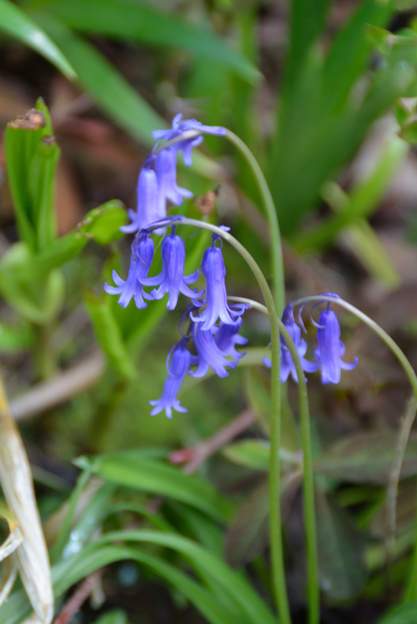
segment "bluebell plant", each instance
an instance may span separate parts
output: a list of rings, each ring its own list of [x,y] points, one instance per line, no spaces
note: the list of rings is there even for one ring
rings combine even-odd
[[[119,304],[125,307],[133,300],[138,308],[145,308],[149,301],[161,299],[167,294],[167,308],[172,311],[176,308],[181,294],[190,302],[187,310],[188,326],[186,333],[173,348],[167,359],[167,377],[161,398],[151,402],[153,415],[163,411],[169,419],[173,411],[186,412],[177,397],[186,376],[202,377],[211,370],[219,377],[226,377],[245,354],[237,348],[248,342],[240,333],[243,317],[248,306],[243,303],[230,303],[226,286],[226,270],[220,237],[213,233],[211,245],[204,252],[200,268],[188,276],[184,274],[186,254],[185,243],[177,231],[176,222],[181,223],[179,215],[168,217],[168,203],[178,207],[193,194],[177,184],[177,154],[181,155],[186,166],[191,166],[193,149],[202,143],[204,134],[224,135],[226,131],[223,127],[207,126],[194,119],[184,120],[181,115],[176,115],[169,130],[158,130],[153,133],[156,143],[138,175],[136,211],[129,211],[130,223],[121,229],[126,233],[135,233],[127,279],[123,280],[115,270],[112,275],[115,285],[105,284],[106,293],[119,296]],[[340,325],[331,304],[327,303],[317,322],[317,344],[312,360],[307,357],[307,341],[303,338],[304,323],[295,321],[293,304],[287,305],[282,314],[282,321],[296,349],[304,373],[320,372],[322,383],[339,383],[342,369],[349,370],[356,366],[357,358],[351,363],[343,361],[344,345],[340,338]],[[296,366],[287,344],[281,335],[280,342],[280,382],[285,383],[289,377],[298,382]],[[161,247],[162,271],[156,276],[149,276],[154,254],[153,236],[164,236]],[[194,286],[202,275],[205,283],[202,290]],[[271,367],[271,358],[264,358],[264,365]]]
[[[271,395],[269,473],[269,518],[271,557],[274,593],[280,620],[284,624],[291,622],[285,579],[280,501],[280,462],[279,458],[282,397],[280,386],[291,378],[298,386],[301,440],[303,455],[303,487],[307,557],[307,586],[310,624],[319,624],[319,608],[318,559],[316,543],[314,487],[308,399],[306,388],[307,375],[318,374],[323,384],[339,384],[343,371],[353,370],[358,364],[357,356],[351,361],[345,358],[345,346],[341,339],[341,328],[335,309],[340,307],[352,312],[381,336],[394,352],[407,373],[417,396],[417,377],[399,348],[371,319],[334,293],[308,296],[284,306],[284,286],[279,229],[274,204],[261,170],[248,149],[237,136],[224,128],[204,125],[194,119],[185,120],[179,115],[174,118],[171,129],[154,131],[155,145],[146,159],[138,177],[136,210],[129,212],[130,223],[121,229],[134,235],[127,278],[123,279],[115,270],[112,275],[114,284],[105,284],[106,293],[118,296],[119,305],[126,307],[132,302],[141,310],[154,301],[166,298],[167,310],[175,310],[182,296],[185,300],[182,333],[167,357],[167,374],[161,396],[150,402],[152,416],[163,412],[170,419],[175,411],[181,413],[188,411],[180,401],[179,394],[186,377],[200,378],[211,372],[221,378],[227,377],[239,364],[245,353],[246,338],[241,335],[245,314],[250,306],[268,314],[271,325],[271,357],[264,359],[264,364],[271,369]],[[177,159],[182,158],[185,166],[191,166],[193,149],[201,144],[206,134],[225,136],[242,152],[255,176],[271,227],[273,292],[257,262],[226,227],[168,212],[170,204],[178,208],[193,195],[190,190],[180,187],[177,181]],[[227,286],[227,274],[222,245],[223,241],[229,242],[247,263],[261,291],[265,305],[247,299],[229,296]],[[203,253],[200,266],[188,275],[186,271],[186,245],[179,233],[181,226],[197,227],[211,232],[211,242]],[[313,304],[313,312],[319,307],[318,320],[311,318],[311,329],[316,332],[315,345],[309,345],[302,313],[308,304]],[[156,247],[162,255],[162,270],[156,275],[151,272]]]

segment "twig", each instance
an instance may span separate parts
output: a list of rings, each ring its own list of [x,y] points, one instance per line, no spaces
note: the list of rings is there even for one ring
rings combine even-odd
[[[25,420],[70,399],[75,395],[85,390],[95,383],[103,371],[104,367],[104,360],[102,354],[98,352],[95,352],[83,361],[67,371],[58,374],[50,380],[39,384],[20,397],[10,402],[10,408],[15,420]]]
[[[248,409],[239,414],[234,420],[212,436],[193,447],[174,451],[170,456],[170,462],[177,464],[184,463],[184,473],[189,474],[195,472],[202,463],[209,457],[249,427],[255,420],[254,412]]]
[[[77,588],[65,605],[55,620],[53,624],[68,624],[78,612],[83,604],[93,592],[95,587],[101,576],[102,572],[100,569],[87,577]]]

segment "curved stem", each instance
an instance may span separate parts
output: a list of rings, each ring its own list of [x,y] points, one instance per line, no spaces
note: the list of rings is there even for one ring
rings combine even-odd
[[[269,468],[269,524],[274,595],[281,624],[290,624],[291,620],[285,578],[282,530],[281,497],[281,478],[279,454],[281,442],[281,398],[279,333],[277,323],[271,322],[271,340],[272,346],[271,363],[271,400],[272,406],[271,417]],[[179,225],[191,226],[210,231],[229,243],[245,261],[251,270],[260,288],[270,319],[276,319],[278,315],[273,296],[265,277],[261,269],[253,257],[239,241],[224,229],[206,222],[180,216],[179,218],[162,220],[151,225],[146,230],[152,230],[175,221]]]
[[[300,415],[303,458],[303,482],[304,504],[304,521],[307,557],[307,593],[310,624],[319,624],[319,598],[318,563],[316,533],[316,525],[313,464],[308,396],[307,387],[299,355],[292,339],[281,319],[275,316],[275,321],[284,340],[290,352],[296,368],[298,381],[298,396]],[[230,297],[231,300],[245,303],[269,316],[268,309],[263,305],[253,300],[241,297]]]
[[[328,302],[341,307],[348,311],[365,323],[373,332],[377,334],[391,351],[405,372],[412,389],[413,396],[408,405],[400,430],[397,446],[397,454],[394,462],[389,481],[387,499],[389,508],[388,513],[391,526],[390,530],[391,535],[395,534],[396,518],[396,504],[399,480],[407,442],[416,416],[417,394],[417,375],[405,354],[389,334],[372,319],[353,305],[339,297],[324,295],[318,295],[301,298],[295,301],[292,305],[302,305],[315,302]],[[405,593],[405,600],[417,600],[417,521],[416,523],[416,533],[411,568]]]
[[[229,130],[226,130],[225,136],[240,152],[248,164],[256,180],[269,224],[271,240],[271,270],[273,285],[273,289],[278,315],[280,316],[283,310],[285,302],[285,291],[284,274],[281,239],[279,224],[276,208],[269,188],[261,168],[253,154],[246,144],[235,134]]]

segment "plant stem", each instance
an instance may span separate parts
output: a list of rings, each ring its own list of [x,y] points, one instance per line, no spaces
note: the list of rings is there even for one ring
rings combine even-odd
[[[271,240],[271,271],[273,288],[278,316],[281,316],[285,302],[285,289],[281,239],[279,223],[276,208],[269,188],[264,175],[260,166],[252,152],[244,142],[235,134],[227,129],[225,136],[240,152],[248,164],[256,180],[269,224]]]
[[[313,462],[308,395],[306,383],[300,359],[297,350],[291,337],[281,319],[276,316],[274,320],[270,317],[271,323],[275,322],[290,352],[296,368],[298,381],[298,392],[303,458],[303,484],[304,506],[304,521],[307,557],[307,592],[309,619],[309,624],[319,624],[319,597],[318,564],[316,532],[315,500]],[[250,299],[239,297],[231,297],[232,300],[247,304],[269,316],[269,312],[266,307]]]
[[[339,297],[324,295],[318,295],[301,298],[295,301],[293,305],[303,305],[316,302],[327,302],[341,307],[348,311],[368,326],[373,332],[377,334],[391,351],[403,369],[412,388],[413,398],[410,402],[401,426],[397,446],[398,455],[394,461],[387,499],[389,505],[395,507],[389,511],[389,517],[394,518],[395,524],[398,483],[405,451],[411,429],[416,416],[417,386],[417,375],[405,354],[389,334],[372,319],[353,305]],[[416,536],[414,542],[414,548],[411,567],[404,597],[406,601],[417,601],[417,521],[416,523]]]
[[[282,527],[281,500],[281,479],[279,451],[281,444],[281,400],[279,332],[277,323],[271,322],[271,343],[272,347],[271,360],[271,415],[270,438],[269,473],[269,519],[270,541],[274,595],[281,624],[291,624],[291,620],[285,578]],[[174,221],[170,219],[166,220],[167,224],[174,223],[204,229],[212,232],[230,244],[240,255],[245,261],[251,270],[260,288],[267,309],[271,319],[278,319],[277,311],[272,293],[261,269],[253,257],[239,241],[224,229],[209,223],[184,217],[180,217]],[[166,223],[162,220],[151,225],[148,229],[157,229]]]

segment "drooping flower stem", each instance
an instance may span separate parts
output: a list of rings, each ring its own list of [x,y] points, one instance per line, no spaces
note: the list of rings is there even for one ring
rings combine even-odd
[[[277,323],[271,322],[271,342],[272,346],[271,363],[271,400],[272,406],[270,424],[269,486],[269,521],[273,584],[274,594],[278,612],[280,624],[291,624],[285,577],[282,530],[281,497],[281,476],[279,454],[281,442],[281,401],[280,364],[280,337]],[[212,232],[230,244],[245,261],[251,270],[260,288],[270,319],[278,318],[277,310],[271,290],[261,269],[253,257],[241,243],[229,233],[221,228],[206,222],[184,217],[178,217],[175,222],[179,225],[184,225],[207,230]],[[157,222],[152,225],[152,229],[174,222],[171,220]]]
[[[303,468],[304,524],[306,544],[307,566],[307,592],[309,619],[309,624],[318,624],[320,611],[319,598],[318,567],[315,504],[314,477],[309,407],[307,387],[298,351],[286,327],[279,317],[270,317],[271,325],[276,324],[290,352],[296,368],[298,383],[298,399],[301,429],[301,436],[303,456]],[[270,316],[268,309],[263,305],[253,300],[241,297],[230,297],[234,301],[246,304],[266,315]]]
[[[395,357],[403,369],[411,386],[413,396],[409,403],[401,425],[398,439],[397,450],[389,482],[387,499],[389,508],[388,515],[391,525],[390,530],[391,536],[395,536],[396,524],[396,508],[398,485],[406,447],[411,430],[416,416],[417,394],[417,376],[410,362],[399,346],[385,330],[372,319],[356,307],[339,297],[324,295],[304,297],[292,303],[296,305],[303,305],[311,303],[326,302],[339,306],[352,314],[368,326],[385,344]],[[417,601],[417,520],[416,522],[416,537],[414,541],[414,550],[405,595],[407,601]]]
[[[285,303],[285,293],[284,274],[281,239],[279,223],[276,208],[269,188],[264,175],[260,166],[252,152],[244,142],[235,134],[231,130],[226,130],[225,136],[240,152],[248,164],[252,172],[257,183],[266,214],[269,225],[271,240],[271,272],[273,285],[273,289],[278,315],[281,316]]]

